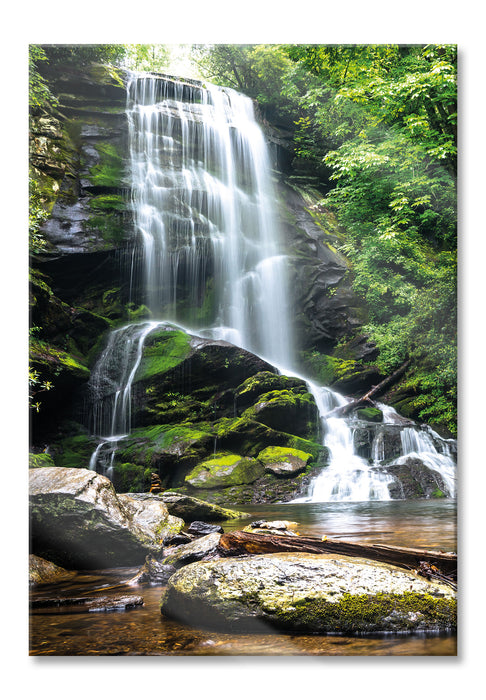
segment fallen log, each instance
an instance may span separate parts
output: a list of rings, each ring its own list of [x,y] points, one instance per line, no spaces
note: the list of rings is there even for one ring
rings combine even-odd
[[[258,554],[284,552],[300,552],[321,554],[328,553],[347,556],[365,558],[417,571],[425,570],[423,563],[433,572],[437,570],[439,576],[445,578],[452,583],[456,581],[457,573],[457,557],[455,553],[399,547],[387,545],[367,544],[325,538],[321,540],[315,537],[258,534],[240,531],[234,531],[222,534],[218,547],[220,553],[224,556],[233,556],[241,554]]]
[[[372,388],[360,398],[352,400],[348,404],[336,408],[326,414],[325,418],[332,417],[339,417],[344,416],[356,409],[367,406],[375,406],[375,403],[371,399],[378,394],[382,393],[385,388],[396,382],[398,378],[402,375],[410,364],[410,360],[407,360],[394,372]]]

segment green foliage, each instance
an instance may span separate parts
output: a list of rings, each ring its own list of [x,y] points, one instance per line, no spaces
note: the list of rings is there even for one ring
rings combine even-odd
[[[292,94],[286,95],[286,77],[288,72],[293,69],[292,63],[283,47],[276,45],[252,45],[219,44],[215,45],[194,45],[192,53],[192,57],[202,75],[210,81],[238,90],[257,100],[262,107],[271,107],[281,115],[289,113],[292,102]]]
[[[127,46],[122,44],[71,44],[67,45],[59,44],[54,45],[48,44],[42,46],[45,56],[52,62],[68,65],[80,66],[84,66],[94,62],[105,63],[118,64],[123,61],[127,53]]]
[[[41,191],[37,182],[33,179],[29,179],[29,248],[31,253],[39,253],[45,250],[49,246],[40,229],[42,223],[48,218],[49,214],[44,205]]]
[[[127,44],[124,59],[126,64],[130,69],[138,71],[162,71],[167,70],[170,59],[170,51],[167,46],[159,44]]]
[[[29,107],[31,114],[39,109],[57,105],[58,101],[52,94],[45,80],[40,74],[38,69],[40,64],[48,59],[44,50],[38,45],[29,45]]]
[[[329,190],[322,204],[334,211],[347,236],[340,249],[351,261],[356,292],[365,300],[370,315],[366,330],[381,351],[377,363],[384,374],[392,372],[409,356],[413,369],[402,382],[401,389],[411,392],[410,408],[424,421],[443,424],[455,432],[456,406],[456,47],[445,45],[400,47],[387,45],[338,46],[301,45],[286,47],[289,56],[301,70],[310,72],[306,92],[296,96],[301,112],[295,137],[299,155],[324,165],[329,175]]]

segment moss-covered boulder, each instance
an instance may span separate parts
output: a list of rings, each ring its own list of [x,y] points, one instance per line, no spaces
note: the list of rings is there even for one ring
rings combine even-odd
[[[229,631],[248,631],[266,633],[273,629],[309,634],[371,634],[387,632],[434,632],[455,630],[457,617],[455,594],[449,586],[429,581],[406,570],[365,560],[355,561],[330,555],[290,554],[269,554],[242,558],[233,558],[189,564],[172,576],[161,601],[162,613],[192,626]]]
[[[157,496],[153,496],[161,499],[166,506],[170,514],[181,518],[188,523],[195,520],[211,521],[210,522],[231,520],[249,517],[247,513],[226,508],[204,501],[193,496],[168,491]]]
[[[213,489],[243,484],[250,484],[257,480],[259,476],[262,476],[264,471],[262,464],[257,460],[253,458],[246,458],[239,455],[231,454],[219,454],[214,457],[204,461],[197,465],[185,478],[185,483],[195,489]]]
[[[244,412],[243,417],[257,422],[276,430],[295,435],[304,438],[312,438],[316,436],[318,429],[318,411],[313,396],[308,392],[303,393],[299,391],[287,390],[274,390],[261,395],[255,404]]]
[[[305,470],[308,463],[313,457],[313,455],[302,451],[287,447],[283,448],[281,447],[269,446],[259,453],[258,458],[264,465],[266,471],[268,471],[278,476],[291,477]]]
[[[308,391],[305,381],[295,377],[290,377],[272,372],[268,371],[262,371],[246,379],[241,385],[237,387],[234,393],[235,401],[238,411],[243,411],[258,402],[259,397],[271,391],[282,390],[290,390],[299,389],[301,394]]]
[[[368,422],[379,423],[383,422],[383,413],[380,409],[370,406],[367,407],[356,409],[356,417],[360,420]]]
[[[394,481],[388,487],[391,497],[400,499],[407,498],[443,498],[450,495],[448,486],[439,472],[432,469],[418,457],[409,456],[399,460],[399,462],[386,466],[386,473],[393,477]]]
[[[151,484],[151,470],[142,465],[135,464],[129,463],[115,463],[113,466],[113,472],[111,476],[111,480],[117,493],[131,492],[136,493],[148,491]]]

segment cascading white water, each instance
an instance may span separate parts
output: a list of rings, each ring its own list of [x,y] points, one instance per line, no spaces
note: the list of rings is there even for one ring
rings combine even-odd
[[[131,390],[134,377],[141,361],[144,342],[148,334],[161,324],[157,322],[145,322],[138,324],[130,324],[114,331],[110,334],[107,345],[94,368],[90,378],[90,386],[93,410],[92,423],[92,432],[100,441],[90,458],[89,468],[93,470],[101,470],[104,475],[110,476],[118,441],[129,434],[131,425]]]
[[[309,388],[316,400],[323,427],[324,438],[322,443],[329,449],[330,459],[329,464],[311,484],[307,496],[296,500],[312,502],[390,500],[388,485],[393,482],[393,478],[379,470],[375,461],[371,464],[355,453],[353,430],[352,423],[344,418],[327,416],[332,410],[349,402],[344,397],[337,393],[308,381]]]
[[[143,244],[146,302],[154,316],[194,326],[195,318],[183,319],[184,309],[200,309],[211,292],[215,300],[212,318],[207,319],[207,335],[222,337],[278,364],[292,363],[293,346],[289,318],[286,268],[275,211],[275,196],[267,150],[262,132],[255,120],[252,101],[231,89],[182,83],[149,75],[133,74],[128,85],[127,115],[129,127],[133,208],[136,228]],[[209,279],[214,280],[215,290],[208,289]]]
[[[455,497],[456,491],[456,465],[451,455],[448,443],[428,427],[425,430],[414,427],[407,427],[402,430],[400,434],[402,446],[402,455],[396,462],[400,464],[405,463],[407,459],[414,458],[418,458],[430,469],[439,473],[447,486],[449,497]]]
[[[179,324],[202,336],[230,341],[267,359],[284,374],[296,376],[293,339],[286,268],[275,207],[275,195],[267,149],[262,132],[256,123],[251,100],[231,89],[185,83],[154,75],[133,73],[127,85],[127,117],[129,130],[132,206],[137,237],[142,249],[144,302],[154,317]],[[326,416],[333,409],[348,402],[344,397],[306,379],[321,416],[323,442],[330,452],[330,463],[312,483],[307,496],[298,500],[315,502],[389,500],[392,477],[381,469],[385,458],[384,435],[378,430],[372,445],[370,460],[357,455],[354,444],[354,419]],[[95,395],[93,432],[101,440],[92,456],[90,467],[109,473],[119,440],[130,432],[131,385],[141,358],[145,338],[161,321],[126,326],[113,332],[90,380]],[[454,496],[455,467],[445,441],[438,451],[422,430],[403,426],[404,420],[392,408],[381,405],[385,422],[402,429],[402,457],[416,455],[430,468],[440,472]],[[130,275],[131,289],[136,278],[132,256]]]

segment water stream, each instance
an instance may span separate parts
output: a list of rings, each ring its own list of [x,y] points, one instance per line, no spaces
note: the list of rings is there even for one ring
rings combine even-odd
[[[132,73],[127,86],[127,114],[130,148],[132,205],[138,244],[142,245],[144,301],[157,321],[128,325],[113,332],[92,376],[91,385],[94,399],[93,432],[100,439],[89,466],[109,476],[118,442],[130,432],[131,385],[141,358],[146,337],[162,320],[174,322],[196,335],[225,340],[258,354],[286,374],[295,375],[294,341],[289,302],[291,296],[286,273],[286,261],[275,209],[276,199],[265,139],[255,118],[251,99],[228,88],[176,81],[156,75]],[[356,447],[356,437],[364,427],[356,418],[328,416],[331,410],[348,402],[346,398],[305,378],[319,409],[324,444],[330,452],[330,463],[312,483],[303,500],[308,502],[389,500],[395,477],[383,467],[391,461],[386,446],[386,427],[400,431],[401,448],[393,463],[401,465],[415,458],[440,475],[446,497],[455,497],[455,464],[449,444],[427,428],[402,419],[392,408],[381,406],[385,421],[378,429],[375,425],[370,454],[362,455]],[[131,284],[135,273],[132,266],[130,273]]]

